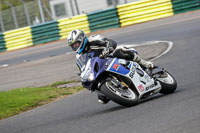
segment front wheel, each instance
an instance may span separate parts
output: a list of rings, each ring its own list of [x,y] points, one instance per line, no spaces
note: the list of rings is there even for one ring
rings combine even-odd
[[[138,97],[135,92],[131,89],[123,85],[122,84],[122,83],[115,79],[111,78],[107,78],[105,82],[103,83],[102,84],[100,88],[101,92],[110,99],[115,102],[121,105],[128,107],[135,105],[138,103]]]
[[[160,75],[162,76],[156,79],[160,82],[161,86],[161,90],[160,93],[164,94],[168,94],[172,93],[176,90],[177,86],[177,83],[175,79],[169,72],[165,71],[164,74]]]

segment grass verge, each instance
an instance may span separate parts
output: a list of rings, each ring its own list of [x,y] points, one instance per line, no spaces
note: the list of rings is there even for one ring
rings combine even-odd
[[[84,89],[82,88],[84,87],[77,86],[79,87],[60,88],[57,87],[60,85],[65,84],[72,83],[76,84],[75,80],[70,82],[57,82],[51,85],[42,87],[21,88],[8,91],[4,91],[0,92],[0,119],[2,119],[7,118],[20,113],[48,103],[58,98],[69,95],[74,94]]]

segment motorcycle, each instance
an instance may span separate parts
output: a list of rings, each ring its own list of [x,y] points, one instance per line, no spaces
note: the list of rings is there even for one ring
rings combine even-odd
[[[80,75],[83,86],[89,90],[97,93],[97,95],[106,97],[108,99],[123,106],[129,107],[135,105],[140,101],[148,98],[149,97],[159,93],[164,94],[169,94],[175,91],[177,87],[177,83],[174,77],[167,71],[163,68],[157,66],[151,70],[150,69],[146,69],[142,67],[137,63],[129,60],[121,59],[116,58],[110,55],[103,59],[94,56],[94,52],[90,52],[92,53],[88,53],[78,56],[76,63],[80,70]]]

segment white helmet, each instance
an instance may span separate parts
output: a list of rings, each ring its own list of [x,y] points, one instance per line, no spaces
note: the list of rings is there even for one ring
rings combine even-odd
[[[86,35],[82,30],[76,29],[74,30],[73,30],[69,33],[68,38],[68,45],[72,47],[72,49],[78,53],[79,54],[83,53],[82,52],[86,46],[87,42],[88,39]]]

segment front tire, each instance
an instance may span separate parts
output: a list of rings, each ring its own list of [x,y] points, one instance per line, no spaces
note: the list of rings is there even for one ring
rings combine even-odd
[[[112,78],[107,78],[105,82],[103,83],[102,84],[100,88],[101,92],[107,97],[113,101],[123,106],[130,107],[136,105],[138,102],[138,97],[135,92],[131,89],[124,86],[117,80]]]
[[[177,83],[175,79],[169,72],[165,71],[164,76],[164,77],[157,78],[157,79],[160,83],[161,85],[161,89],[160,93],[163,94],[170,94],[174,92],[175,92],[175,91],[177,87]]]

